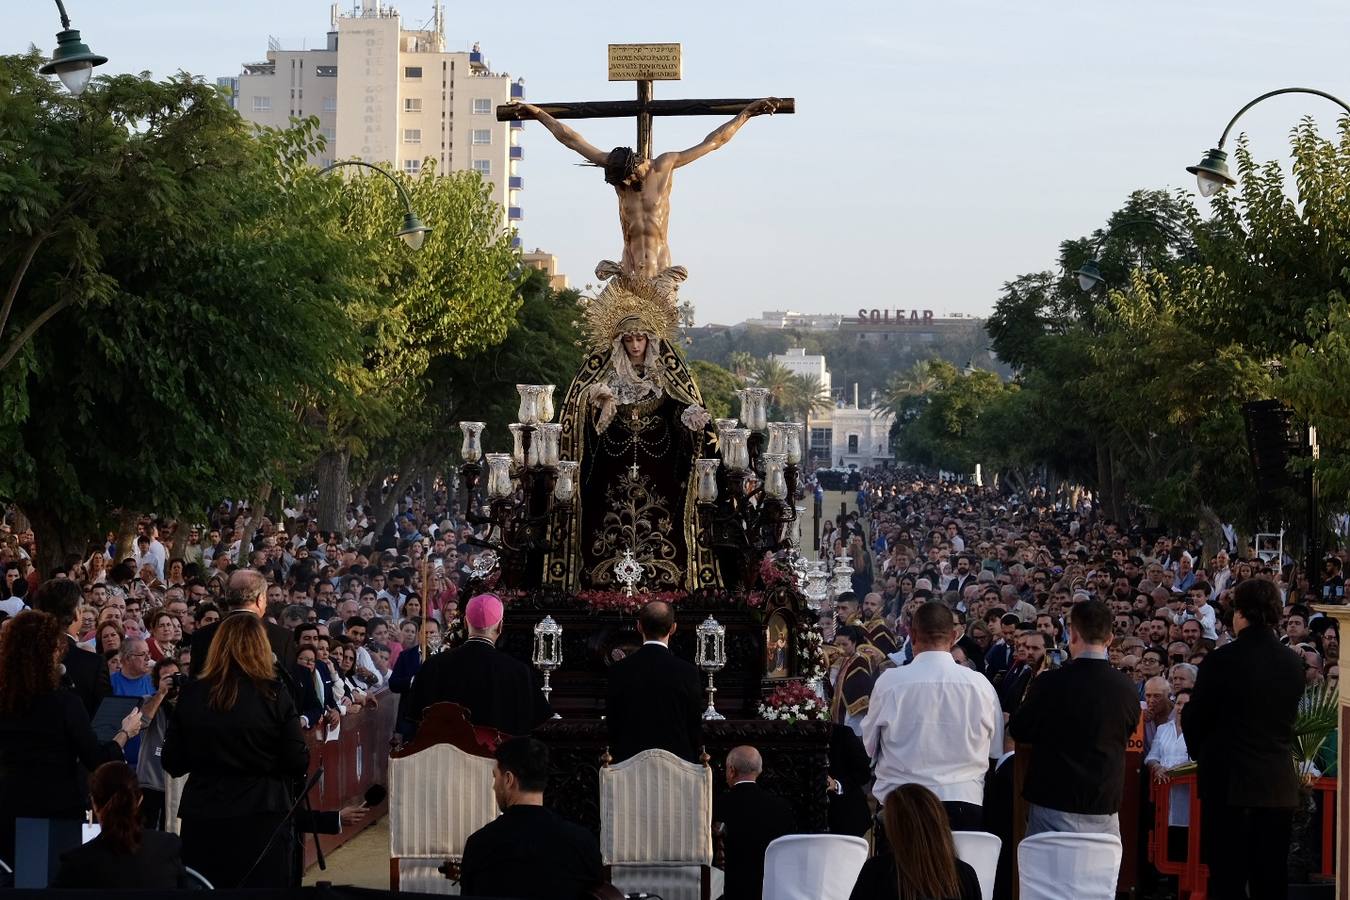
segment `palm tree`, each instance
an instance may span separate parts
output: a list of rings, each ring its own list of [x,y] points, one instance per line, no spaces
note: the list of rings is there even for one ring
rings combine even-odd
[[[755,361],[752,373],[750,377],[755,386],[767,389],[769,402],[774,406],[782,408],[786,397],[791,389],[793,373],[779,362],[771,357]]]
[[[816,375],[792,375],[788,392],[783,401],[782,406],[792,419],[807,422],[813,414],[830,409],[833,404],[830,395]]]
[[[742,378],[747,377],[754,368],[755,362],[753,355],[745,351],[733,351],[728,356],[728,368],[736,375]]]
[[[907,400],[912,397],[923,397],[938,388],[938,381],[932,372],[928,360],[914,362],[909,370],[892,376],[883,390],[877,410],[878,415],[891,412],[899,419],[902,415]]]

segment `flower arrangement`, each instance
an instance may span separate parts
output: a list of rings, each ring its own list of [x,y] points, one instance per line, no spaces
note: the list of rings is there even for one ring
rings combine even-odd
[[[761,718],[772,721],[784,721],[790,723],[801,721],[823,720],[828,714],[819,697],[806,684],[800,681],[790,681],[778,687],[758,706]]]
[[[622,590],[587,590],[576,593],[577,599],[581,600],[593,611],[613,611],[634,614],[640,611],[647,603],[658,600],[673,604],[688,597],[684,592],[661,592],[639,593],[629,596]]]

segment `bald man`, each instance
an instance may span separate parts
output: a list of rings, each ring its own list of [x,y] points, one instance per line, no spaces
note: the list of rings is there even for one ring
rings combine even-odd
[[[648,749],[662,749],[691,762],[698,762],[701,755],[703,698],[698,670],[693,664],[674,655],[668,645],[677,625],[672,607],[663,601],[651,601],[638,614],[637,628],[644,641],[642,646],[611,666],[607,684],[605,714],[612,759],[619,762]]]
[[[763,789],[757,781],[764,768],[761,754],[754,746],[743,745],[733,748],[728,754],[725,765],[728,790],[718,796],[714,811],[714,821],[724,823],[725,877],[723,900],[761,900],[766,848],[774,839],[795,832],[795,813],[787,802]]]
[[[290,672],[296,660],[297,650],[293,633],[281,625],[265,621],[267,606],[267,580],[261,572],[253,569],[239,569],[230,575],[227,588],[228,615],[251,614],[264,619],[264,628],[276,661],[284,672]],[[192,637],[192,675],[198,675],[206,664],[210,645],[219,623],[213,623],[195,631]]]

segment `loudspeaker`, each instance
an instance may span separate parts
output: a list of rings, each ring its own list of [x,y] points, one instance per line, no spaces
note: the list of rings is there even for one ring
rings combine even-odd
[[[1265,490],[1292,485],[1294,480],[1288,469],[1289,460],[1304,455],[1306,450],[1301,429],[1295,420],[1293,411],[1278,400],[1262,400],[1245,403],[1242,408],[1250,457],[1259,490]]]

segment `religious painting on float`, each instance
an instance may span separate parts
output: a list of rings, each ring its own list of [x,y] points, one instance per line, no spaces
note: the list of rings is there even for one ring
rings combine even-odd
[[[793,677],[795,673],[793,646],[794,624],[785,610],[778,610],[771,614],[766,621],[764,630],[765,663],[764,670],[766,679],[783,679]]]

